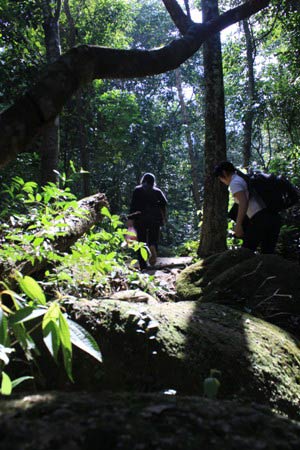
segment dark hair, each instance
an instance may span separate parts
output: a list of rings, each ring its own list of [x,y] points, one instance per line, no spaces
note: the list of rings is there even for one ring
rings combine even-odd
[[[214,168],[213,175],[216,177],[222,176],[224,171],[229,173],[233,173],[237,170],[236,169],[232,163],[228,161],[224,161],[220,163]]]
[[[141,183],[142,184],[147,183],[145,184],[152,186],[153,188],[155,181],[155,176],[151,173],[146,173],[142,176]]]

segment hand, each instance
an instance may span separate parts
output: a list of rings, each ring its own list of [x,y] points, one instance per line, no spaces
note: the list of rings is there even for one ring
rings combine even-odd
[[[242,226],[237,224],[234,229],[235,236],[238,238],[242,238],[244,235],[244,231]]]

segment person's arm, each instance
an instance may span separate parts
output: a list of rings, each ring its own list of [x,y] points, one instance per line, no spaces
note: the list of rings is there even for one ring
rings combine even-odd
[[[162,220],[164,226],[167,222],[167,200],[163,192],[160,189],[160,201],[161,205],[160,210],[161,208]]]
[[[129,214],[127,222],[127,227],[129,228],[134,227],[134,216],[138,214],[140,214],[140,212],[142,212],[137,210],[139,202],[138,201],[138,193],[136,188],[133,192],[130,207]]]
[[[248,208],[248,204],[249,202],[246,193],[246,191],[239,191],[234,194],[234,196],[238,201],[238,213],[235,227],[234,231],[237,238],[242,238],[244,234],[243,226],[242,225]]]

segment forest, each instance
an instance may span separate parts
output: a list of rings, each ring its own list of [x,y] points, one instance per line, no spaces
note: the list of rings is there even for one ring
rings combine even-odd
[[[0,207],[0,443],[6,450],[13,449],[148,449],[298,449],[300,444],[300,201],[280,212],[281,227],[274,255],[242,247],[242,239],[235,235],[235,224],[227,215],[234,201],[227,188],[213,173],[217,163],[227,160],[244,173],[257,171],[286,177],[300,194],[300,0],[0,0]],[[154,247],[140,238],[137,219],[135,231],[129,224],[135,190],[145,173],[155,174],[156,185],[167,198],[166,216],[160,224],[157,258],[152,261]]]

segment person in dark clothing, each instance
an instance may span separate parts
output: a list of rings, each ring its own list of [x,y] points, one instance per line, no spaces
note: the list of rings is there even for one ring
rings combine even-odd
[[[150,173],[145,173],[142,177],[140,185],[136,186],[133,192],[130,208],[130,212],[128,216],[128,227],[133,226],[137,233],[137,240],[141,242],[145,242],[148,246],[151,252],[149,262],[152,266],[155,264],[157,257],[157,250],[159,239],[160,227],[166,223],[166,212],[167,200],[164,194],[159,188],[155,186],[155,176]],[[138,257],[141,270],[145,269],[147,266],[146,260],[145,262],[140,253]]]
[[[274,253],[278,238],[281,226],[281,219],[279,214],[268,210],[262,199],[255,193],[249,193],[248,186],[245,180],[237,172],[237,170],[232,163],[228,161],[223,161],[214,169],[214,175],[223,183],[228,186],[235,202],[238,206],[235,229],[235,236],[244,240],[242,246],[256,252],[259,245],[262,253]]]

